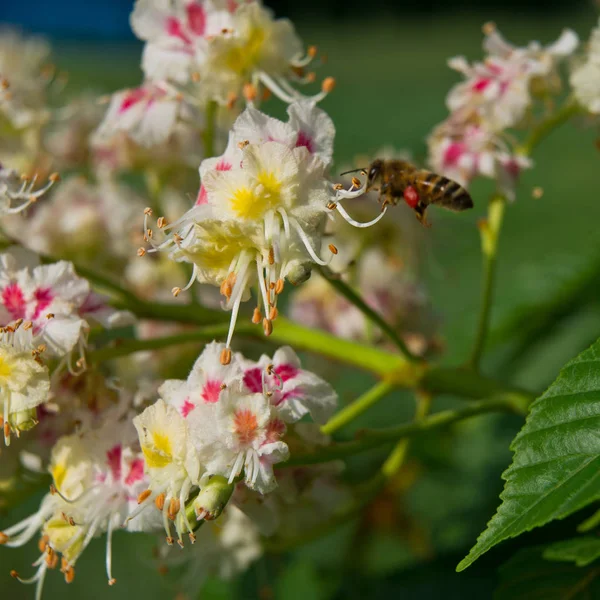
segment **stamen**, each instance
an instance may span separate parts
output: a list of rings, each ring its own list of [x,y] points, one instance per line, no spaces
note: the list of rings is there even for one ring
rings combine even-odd
[[[226,365],[230,364],[232,356],[232,353],[230,348],[224,348],[221,352],[220,359],[220,363],[225,366]]]
[[[109,585],[112,586],[116,581],[112,576],[112,545],[113,523],[112,514],[108,520],[107,535],[106,558],[106,571]]]
[[[325,266],[329,264],[329,262],[325,261],[318,257],[315,251],[312,247],[309,239],[306,234],[298,223],[295,219],[290,219],[291,224],[298,234],[307,250],[313,261],[322,266]]]
[[[263,328],[265,336],[269,336],[272,334],[273,328],[272,322],[271,319],[264,318],[263,321]]]
[[[369,222],[359,222],[352,219],[349,215],[343,208],[339,203],[336,207],[340,214],[347,222],[355,227],[360,228],[366,228],[374,225],[382,219],[387,211],[387,205],[381,212],[378,217]]]
[[[138,505],[143,503],[151,494],[152,493],[150,489],[147,489],[139,494],[137,500]]]
[[[336,255],[338,254],[338,250],[336,246],[330,243],[328,247],[332,254]]]
[[[253,324],[257,324],[261,322],[262,318],[261,312],[259,308],[257,306],[254,310],[252,318],[252,322]]]
[[[166,494],[162,493],[158,495],[157,495],[155,499],[155,504],[158,510],[162,511],[164,507],[165,503],[165,495]]]

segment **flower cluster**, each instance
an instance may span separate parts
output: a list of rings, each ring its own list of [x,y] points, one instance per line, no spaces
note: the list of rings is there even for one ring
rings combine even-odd
[[[226,365],[231,354],[229,349],[241,301],[249,298],[249,289],[256,285],[258,304],[251,319],[255,323],[262,322],[266,336],[270,334],[277,315],[277,300],[284,288],[285,279],[296,285],[309,278],[313,264],[325,265],[329,262],[318,256],[327,215],[335,209],[352,224],[362,227],[376,223],[385,213],[369,223],[357,223],[350,218],[339,203],[342,199],[364,194],[364,187],[357,181],[349,192],[329,182],[326,171],[331,162],[335,129],[329,117],[312,102],[299,102],[288,107],[289,120],[286,124],[249,106],[236,121],[231,131],[227,148],[223,155],[203,161],[200,167],[201,185],[195,206],[176,222],[166,225],[164,218],[158,218],[157,225],[168,235],[162,243],[156,241],[146,219],[144,229],[155,250],[168,250],[173,260],[191,263],[194,271],[184,291],[197,281],[218,286],[225,299],[224,307],[232,311],[231,325],[222,361]],[[330,253],[337,254],[337,247],[329,245]],[[178,287],[172,291],[177,296],[183,289]]]
[[[158,0],[138,0],[131,17],[131,24],[136,35],[146,42],[142,59],[145,81],[138,87],[121,91],[113,95],[105,118],[95,136],[96,143],[101,144],[115,138],[119,131],[141,146],[152,147],[167,141],[179,130],[183,122],[202,131],[204,112],[210,103],[228,107],[230,115],[238,114],[242,101],[257,102],[262,94],[261,85],[289,104],[302,97],[289,82],[306,83],[314,80],[314,73],[304,72],[316,55],[316,49],[311,47],[306,55],[291,23],[284,19],[274,20],[272,13],[257,0],[245,2],[227,2],[223,0],[177,0],[173,2]],[[323,91],[310,98],[317,103],[335,86],[332,77],[323,82]],[[221,112],[221,119],[227,120],[227,115]]]
[[[132,516],[145,511],[152,502],[161,510],[168,543],[173,543],[170,521],[174,521],[179,544],[183,545],[183,534],[188,533],[194,541],[194,527],[185,508],[193,489],[201,489],[193,502],[196,520],[213,519],[219,515],[232,493],[234,482],[242,481],[250,489],[265,495],[277,486],[273,466],[287,459],[290,451],[284,440],[287,424],[296,422],[307,414],[320,424],[326,421],[335,408],[337,397],[332,388],[316,375],[302,369],[295,353],[289,347],[279,349],[272,358],[264,356],[256,363],[235,354],[229,364],[222,366],[220,358],[225,347],[221,344],[213,343],[208,345],[196,362],[187,380],[167,380],[159,390],[159,399],[134,419],[149,479],[148,490],[140,496],[140,506]]]
[[[560,61],[572,55],[578,44],[577,35],[570,30],[565,30],[557,41],[545,48],[535,41],[524,47],[515,47],[504,39],[492,23],[484,27],[485,34],[484,49],[487,53],[485,61],[469,64],[464,57],[453,57],[448,64],[466,79],[454,87],[447,96],[447,105],[450,111],[449,117],[435,128],[428,139],[430,165],[437,171],[465,185],[476,177],[482,176],[497,180],[500,192],[513,199],[515,185],[522,170],[531,166],[530,159],[517,153],[505,133],[507,129],[521,126],[532,111],[535,98],[548,98],[560,91],[560,78],[557,71]]]
[[[37,583],[39,598],[47,570],[56,568],[60,562],[60,569],[68,584],[74,579],[76,562],[93,538],[107,533],[106,568],[109,584],[113,585],[111,550],[113,530],[122,525],[136,503],[138,496],[147,485],[143,458],[139,449],[126,398],[122,398],[121,402],[106,413],[102,422],[95,428],[89,428],[61,438],[53,448],[49,470],[53,479],[51,490],[42,500],[37,512],[0,533],[0,543],[8,547],[24,546],[36,533],[40,535],[39,547],[41,555],[34,565],[38,569],[32,578],[22,580],[14,570],[12,575],[24,583]],[[128,531],[151,531],[160,523],[151,512],[126,521]]]

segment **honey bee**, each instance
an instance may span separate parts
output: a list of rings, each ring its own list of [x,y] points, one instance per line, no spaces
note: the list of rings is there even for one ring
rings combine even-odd
[[[379,202],[383,201],[382,208],[388,205],[396,205],[401,198],[413,209],[418,220],[426,226],[425,214],[429,205],[437,205],[455,211],[462,211],[473,207],[473,202],[468,192],[458,183],[441,175],[419,168],[404,160],[389,160],[375,159],[367,169],[358,169],[344,173],[342,175],[350,172],[361,171],[367,175],[367,182],[366,191],[379,191]]]

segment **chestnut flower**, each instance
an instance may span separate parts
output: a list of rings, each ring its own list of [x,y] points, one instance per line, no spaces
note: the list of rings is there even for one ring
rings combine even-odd
[[[137,0],[131,19],[132,28],[138,37],[146,42],[142,60],[142,67],[147,78],[153,81],[166,81],[188,92],[187,96],[200,106],[213,99],[223,105],[232,105],[241,95],[245,85],[252,85],[254,96],[260,83],[284,101],[291,102],[301,96],[291,85],[289,81],[301,83],[313,80],[313,74],[305,74],[305,67],[310,64],[316,53],[315,48],[303,55],[302,45],[290,21],[283,19],[274,19],[271,11],[256,0],[245,2],[218,0],[178,0],[169,3],[158,0]],[[330,77],[324,83],[322,92],[312,98],[316,101],[321,100],[334,85]]]
[[[38,532],[41,536],[39,547],[42,554],[34,564],[37,568],[35,575],[27,580],[12,572],[22,583],[37,583],[36,598],[40,598],[46,572],[58,565],[60,555],[61,570],[68,584],[73,580],[75,563],[93,539],[106,532],[106,568],[109,585],[116,583],[112,573],[112,535],[135,505],[139,494],[147,485],[142,457],[138,447],[126,402],[109,411],[99,427],[61,438],[53,449],[49,470],[53,479],[51,490],[42,500],[37,512],[0,533],[0,543],[8,547],[24,546]],[[158,521],[152,513],[127,522],[128,531],[151,531],[157,529]]]
[[[340,200],[364,194],[365,185],[355,181],[350,191],[331,183],[326,175],[331,159],[335,129],[329,117],[310,101],[289,106],[289,120],[286,124],[270,117],[249,106],[234,124],[225,153],[220,157],[204,160],[200,167],[202,184],[195,206],[177,221],[167,226],[159,219],[159,225],[168,236],[161,244],[145,222],[145,237],[158,250],[168,250],[173,260],[191,263],[193,267],[192,277],[183,289],[187,290],[196,281],[218,286],[225,299],[224,308],[233,312],[227,342],[229,349],[241,301],[249,299],[249,290],[256,287],[258,301],[253,317],[253,323],[262,323],[266,335],[270,334],[277,315],[277,300],[287,280],[296,285],[309,278],[313,263],[325,266],[329,261],[319,256],[326,215],[335,209],[350,223],[361,228],[379,222],[385,212],[369,223],[356,223],[342,208]],[[173,292],[177,296],[183,290],[176,287]],[[331,253],[338,250],[332,244]]]

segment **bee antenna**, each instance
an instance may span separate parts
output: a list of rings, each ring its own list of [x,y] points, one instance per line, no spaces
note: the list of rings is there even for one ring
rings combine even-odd
[[[351,170],[341,173],[340,176],[342,176],[347,174],[354,173],[360,171],[367,171],[367,169],[363,168],[358,168],[356,169]]]

